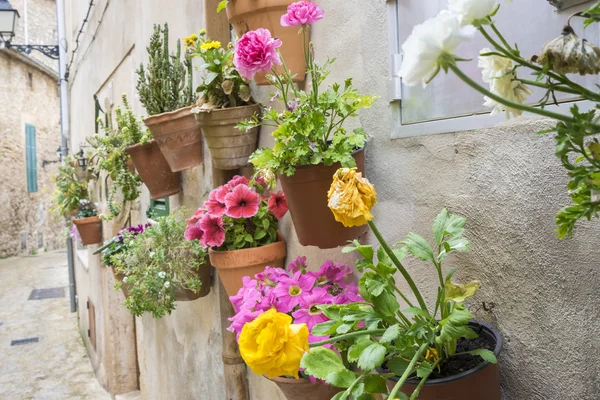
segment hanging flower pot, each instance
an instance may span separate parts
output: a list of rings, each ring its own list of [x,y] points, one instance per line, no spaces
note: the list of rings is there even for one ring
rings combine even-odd
[[[149,190],[152,200],[169,197],[181,191],[181,172],[172,172],[156,141],[152,140],[149,144],[138,144],[124,148],[130,156],[142,180]]]
[[[219,169],[226,170],[238,169],[247,165],[249,156],[256,150],[258,141],[258,127],[245,131],[237,129],[236,125],[241,122],[252,117],[254,114],[261,113],[260,104],[239,107],[218,109],[203,109],[199,107],[193,110],[197,124],[201,127],[202,133],[210,151],[214,166]]]
[[[191,112],[191,106],[174,111],[155,115],[149,117],[144,120],[145,125],[150,131],[157,142],[172,172],[176,172],[191,168],[203,163],[201,132],[195,121],[194,116]]]
[[[344,227],[341,223],[337,222],[328,206],[327,194],[330,188],[334,174],[341,165],[337,163],[330,166],[326,166],[322,164],[297,166],[295,174],[289,177],[285,175],[278,176],[285,194],[298,239],[302,246],[317,246],[322,249],[332,248],[345,245],[348,240],[353,240],[365,233],[368,227],[367,225],[349,228]],[[356,161],[358,171],[364,173],[365,155],[364,148],[354,152],[353,156]]]
[[[499,370],[498,365],[483,361],[478,365],[455,375],[439,379],[429,379],[422,388],[417,400],[436,400],[440,399],[449,400],[501,400],[501,395]],[[497,358],[502,348],[502,339],[500,333],[492,327],[484,323],[471,321],[468,326],[479,334],[479,340],[490,344]],[[410,380],[402,386],[401,391],[409,397],[420,383],[414,380]],[[388,388],[391,390],[397,382],[397,378],[388,380]]]
[[[308,44],[309,35],[307,30],[304,37],[298,33],[298,26],[283,27],[280,22],[282,15],[286,14],[288,5],[292,4],[295,0],[229,0],[226,8],[228,19],[235,29],[237,36],[240,37],[249,31],[261,28],[269,30],[273,36],[281,40],[283,44],[280,48],[281,55],[285,59],[287,68],[291,71],[292,75],[296,74],[293,81],[302,83],[305,79],[306,69],[303,49],[304,43]],[[266,72],[256,73],[254,79],[257,85],[266,85],[270,84],[266,77]],[[278,73],[284,72],[281,67],[274,67]]]
[[[209,256],[211,264],[217,269],[220,278],[229,296],[235,296],[242,286],[242,278],[246,276],[253,276],[263,271],[266,266],[282,269],[287,252],[286,247],[286,242],[280,232],[278,232],[278,241],[264,246],[237,250],[224,251],[220,251],[209,249]]]
[[[89,245],[98,243],[102,242],[102,222],[98,216],[93,216],[86,218],[72,219],[72,221],[76,226],[82,241],[83,245]]]
[[[304,400],[308,399],[313,400],[329,400],[334,397],[338,393],[344,390],[342,389],[326,385],[319,382],[312,383],[309,379],[297,379],[278,377],[269,379],[276,384],[288,400]]]
[[[201,279],[202,285],[200,291],[197,293],[191,290],[182,288],[177,288],[175,293],[175,297],[176,301],[193,301],[206,296],[210,293],[211,288],[212,284],[212,267],[209,263],[205,263],[200,266],[197,272],[198,279]]]

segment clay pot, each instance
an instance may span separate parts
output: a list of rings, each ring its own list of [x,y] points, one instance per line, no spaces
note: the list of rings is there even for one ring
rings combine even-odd
[[[229,296],[235,296],[242,286],[242,278],[246,276],[255,277],[253,276],[263,271],[266,266],[270,266],[276,268],[283,268],[285,258],[287,253],[286,246],[286,242],[281,234],[278,231],[278,241],[271,244],[255,248],[226,251],[217,251],[209,248],[209,256],[211,264],[217,269],[220,278]]]
[[[181,172],[171,172],[170,168],[156,141],[154,139],[149,143],[144,145],[138,144],[124,148],[130,156],[142,180],[149,190],[151,195],[152,200],[169,197],[181,191]]]
[[[102,242],[102,222],[98,216],[94,216],[92,217],[76,219],[72,219],[72,221],[76,226],[82,241],[83,245],[89,245],[98,243]]]
[[[329,400],[344,389],[337,388],[320,383],[313,383],[306,379],[295,379],[278,377],[269,379],[276,384],[288,400]]]
[[[501,400],[500,379],[498,364],[493,364],[486,361],[477,366],[456,376],[439,379],[434,379],[428,380],[422,388],[417,399],[422,400]],[[490,341],[495,342],[494,354],[498,357],[502,347],[502,338],[499,332],[489,325],[481,322],[471,321],[468,325],[481,336],[487,337]],[[416,388],[419,382],[415,380],[409,380],[400,390],[409,397]],[[387,381],[388,387],[391,391],[399,378],[393,378]]]
[[[349,228],[337,221],[328,206],[327,194],[333,180],[333,175],[342,166],[337,163],[327,167],[322,164],[298,166],[294,175],[290,177],[283,175],[278,176],[285,194],[299,242],[304,246],[317,246],[322,249],[332,248],[347,244],[347,241],[355,239],[366,232],[368,225]],[[364,173],[365,154],[364,148],[355,152],[353,156],[356,161],[358,171]]]
[[[192,113],[191,114],[191,106],[174,111],[151,116],[144,120],[145,125],[151,132],[154,138],[158,143],[160,149],[169,165],[172,172],[178,172],[199,165],[203,162],[201,133]]]
[[[125,298],[129,297],[129,290],[131,289],[131,285],[122,282],[125,277],[125,275],[120,273],[117,273],[114,268],[110,267],[113,273],[114,278],[122,283],[121,288],[122,291],[125,297]]]
[[[260,104],[253,105],[223,109],[203,110],[199,109],[195,114],[195,118],[202,131],[204,138],[211,153],[211,157],[213,161],[213,166],[219,169],[226,170],[238,169],[247,165],[249,156],[256,150],[258,141],[258,126],[246,132],[237,129],[236,125],[241,122],[252,117],[256,113],[261,113]]]
[[[248,31],[260,28],[268,29],[272,35],[282,41],[282,45],[279,49],[287,67],[293,76],[295,73],[294,82],[301,82],[305,80],[306,66],[303,49],[303,38],[299,32],[299,27],[282,27],[280,23],[281,16],[287,13],[287,7],[297,0],[229,0],[226,8],[228,19],[235,29],[237,36],[240,37]],[[255,75],[254,80],[257,85],[269,85],[270,83],[266,78],[266,73],[259,73]],[[306,30],[304,44],[309,45],[309,35]],[[283,73],[283,67],[275,66],[276,73]]]

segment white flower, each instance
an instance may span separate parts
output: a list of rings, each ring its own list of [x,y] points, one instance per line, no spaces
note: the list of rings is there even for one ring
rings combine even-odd
[[[156,253],[152,251],[149,253],[149,257],[152,258],[153,258],[155,254]]]
[[[167,280],[164,284],[165,289],[166,288],[169,288],[170,286],[170,282],[168,281]]]
[[[507,58],[494,55],[484,56],[480,55],[478,58],[478,65],[482,70],[482,77],[484,82],[489,83],[494,79],[504,76],[512,70],[513,66],[512,60]],[[493,52],[489,48],[485,48],[480,51],[480,54],[486,54]]]
[[[166,275],[167,274],[163,271],[160,271],[158,274],[160,278],[164,279]]]
[[[494,11],[497,6],[497,0],[450,0],[448,5],[450,12],[451,12],[459,16],[463,25],[467,24],[471,24],[475,21],[484,19]]]
[[[128,279],[127,277],[124,277],[122,281],[124,282],[122,283],[126,283]]]
[[[435,17],[415,26],[411,34],[402,46],[404,58],[399,73],[404,84],[411,86],[421,83],[425,86],[440,71],[440,57],[445,54],[452,54],[462,42],[471,38],[475,32],[475,28],[471,26],[461,27],[459,17],[447,11],[443,11]]]

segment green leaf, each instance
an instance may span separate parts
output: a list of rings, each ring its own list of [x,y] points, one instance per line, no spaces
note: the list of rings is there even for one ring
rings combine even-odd
[[[387,393],[386,380],[382,377],[378,375],[370,374],[365,377],[364,381],[365,385],[365,391],[369,393]]]
[[[426,240],[421,236],[415,233],[411,232],[406,237],[403,243],[405,244],[409,252],[414,256],[424,261],[434,261],[434,257],[432,249]]]
[[[379,275],[369,275],[366,281],[366,287],[368,291],[371,296],[378,296],[382,294],[384,290],[388,287],[388,280],[384,278]]]
[[[425,311],[419,308],[415,307],[410,307],[403,310],[404,313],[409,313],[421,316],[426,318],[430,318],[430,315]]]
[[[208,73],[207,73],[204,79],[204,84],[208,86],[209,85],[219,76],[219,74],[214,72],[210,72]]]
[[[305,353],[301,361],[301,368],[304,368],[306,373],[309,375],[319,379],[326,379],[329,374],[338,371],[346,370],[342,360],[338,354],[332,350],[322,347],[316,347],[311,350],[311,353]]]
[[[313,328],[312,333],[315,336],[325,336],[330,335],[336,332],[336,330],[342,323],[341,321],[337,321],[331,320],[332,321],[327,321],[323,323],[315,325]]]
[[[395,296],[386,291],[385,291],[379,296],[371,298],[375,311],[382,316],[387,317],[393,317],[396,313],[399,310],[400,306]]]
[[[429,375],[432,371],[432,365],[429,361],[424,361],[416,368],[417,376],[418,377],[422,379],[428,377]]]
[[[369,336],[362,336],[356,340],[354,344],[349,348],[348,353],[348,360],[351,362],[355,362],[359,359],[361,354],[366,348],[370,346],[374,343]],[[314,329],[313,334],[314,336]]]
[[[356,379],[356,377],[354,373],[347,369],[342,369],[344,370],[340,370],[332,372],[328,375],[325,380],[327,384],[337,387],[342,388],[349,388]]]
[[[353,241],[354,247],[349,246],[345,247],[342,249],[342,253],[349,253],[353,251],[358,251],[365,259],[370,261],[371,263],[373,262],[373,258],[374,252],[373,247],[370,245],[362,245],[356,240]]]
[[[447,209],[443,209],[441,213],[438,215],[434,221],[433,227],[433,231],[436,243],[440,246],[445,236],[446,224],[449,217],[449,213]]]
[[[464,232],[464,226],[467,220],[463,217],[452,214],[446,224],[446,229],[445,227],[446,232],[454,237],[461,236]]]
[[[264,230],[257,230],[254,234],[254,238],[255,240],[259,240],[263,238],[267,235],[267,232]]]
[[[383,344],[386,344],[390,343],[399,337],[401,333],[401,327],[397,324],[390,326],[384,333],[380,339],[379,342]]]
[[[384,360],[387,351],[386,347],[378,343],[374,343],[365,349],[360,356],[357,364],[359,368],[360,368],[366,371],[370,371],[378,367],[380,367]]]
[[[495,364],[497,363],[497,359],[495,355],[492,351],[485,349],[478,349],[474,350],[467,352],[472,355],[479,356],[484,359],[484,360],[489,362]]]
[[[389,370],[395,374],[397,376],[402,376],[408,367],[410,363],[410,361],[400,358],[394,358],[387,362],[387,366]]]
[[[228,0],[222,0],[218,5],[217,9],[217,13],[221,12],[222,10],[226,8]]]
[[[467,284],[455,284],[450,281],[445,281],[445,299],[448,301],[453,301],[459,303],[464,302],[466,298],[473,296],[480,287],[480,281],[473,281]]]
[[[472,316],[470,312],[458,304],[447,319],[440,321],[442,328],[439,335],[436,339],[436,344],[444,344],[449,343],[460,338],[473,339],[478,337],[476,333],[466,325],[470,321]]]

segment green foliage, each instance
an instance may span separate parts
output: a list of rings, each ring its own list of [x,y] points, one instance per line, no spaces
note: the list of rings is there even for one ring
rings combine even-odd
[[[262,121],[257,116],[238,125],[239,129],[246,130],[259,125],[273,126],[277,128],[273,133],[275,143],[273,148],[259,148],[249,159],[255,167],[264,174],[272,175],[276,173],[290,176],[295,173],[295,167],[299,165],[316,165],[322,163],[327,166],[339,163],[344,167],[355,167],[355,162],[352,156],[354,150],[364,147],[368,136],[361,127],[348,133],[343,124],[350,118],[357,117],[359,109],[370,108],[376,97],[360,95],[352,85],[352,79],[347,79],[344,84],[334,83],[320,93],[319,88],[329,74],[329,67],[334,60],[328,60],[321,66],[314,61],[312,44],[306,53],[307,69],[311,77],[311,90],[307,92],[296,89],[290,71],[284,66],[284,75],[267,75],[276,90],[275,98],[281,97],[287,107],[282,113],[273,108],[269,108],[263,112]]]
[[[116,129],[106,125],[101,119],[97,120],[104,132],[104,135],[96,134],[87,138],[88,143],[94,148],[94,154],[92,158],[96,163],[94,167],[98,173],[102,170],[108,174],[113,182],[108,198],[108,207],[110,214],[106,218],[111,219],[119,214],[125,202],[136,200],[139,196],[139,188],[142,179],[132,170],[131,158],[124,148],[136,144],[147,144],[151,139],[150,132],[141,128],[141,121],[136,118],[125,95],[122,95],[123,109],[119,107],[115,110],[116,118]],[[119,189],[122,195],[122,204],[117,204],[114,199]]]
[[[191,60],[184,56],[183,62],[181,58],[181,44],[178,39],[176,54],[169,54],[168,33],[168,24],[161,29],[160,25],[155,25],[147,50],[149,57],[147,68],[142,63],[137,71],[138,79],[136,87],[142,104],[150,116],[175,110],[195,104],[192,88],[192,65]]]
[[[181,209],[167,217],[158,218],[156,224],[149,227],[141,234],[135,235],[129,232],[123,232],[123,241],[128,244],[128,250],[112,256],[113,266],[116,272],[126,275],[124,282],[131,287],[129,290],[130,294],[126,301],[126,306],[130,312],[136,316],[140,316],[145,312],[151,313],[154,318],[160,318],[171,313],[175,308],[175,290],[180,289],[189,289],[197,293],[206,282],[202,282],[198,277],[198,271],[205,262],[206,253],[198,242],[189,242],[185,240],[184,235],[186,224],[184,217],[184,210]]]
[[[75,174],[75,170],[72,164],[74,160],[68,156],[58,168],[58,175],[54,179],[56,187],[53,193],[53,202],[51,210],[55,216],[66,216],[72,211],[76,210],[79,206],[80,200],[87,198],[87,188],[86,184],[77,180]]]
[[[205,31],[201,30],[198,35],[192,35],[184,39],[188,57],[202,59],[203,63],[198,69],[204,73],[201,84],[195,89],[199,96],[199,104],[208,109],[219,108],[231,108],[253,104],[250,88],[247,81],[240,75],[233,64],[233,49],[223,49],[220,42],[207,40]]]
[[[78,209],[75,218],[79,219],[83,218],[87,218],[95,216],[97,216],[97,211],[90,202],[90,201],[86,199],[81,199],[83,200],[80,200]]]

